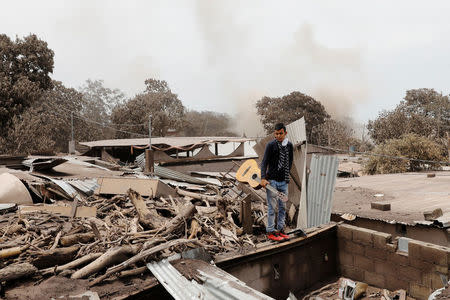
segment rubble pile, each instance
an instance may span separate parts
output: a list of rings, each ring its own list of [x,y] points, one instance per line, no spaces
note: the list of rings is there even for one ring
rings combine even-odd
[[[264,213],[266,209],[262,192],[259,197],[252,197],[252,227],[250,232],[244,233],[242,226],[242,200],[249,197],[236,185],[235,181],[230,175],[219,178],[221,185],[212,185],[196,186],[189,192],[189,185],[176,187],[176,195],[143,196],[133,189],[128,189],[126,194],[114,195],[93,194],[89,196],[82,193],[71,201],[64,199],[62,191],[58,191],[52,182],[44,180],[33,190],[39,192],[45,202],[53,203],[28,206],[11,206],[0,211],[0,282],[10,282],[30,277],[45,278],[56,275],[69,277],[75,279],[89,279],[92,286],[108,278],[140,275],[145,268],[145,263],[154,260],[158,261],[189,249],[202,247],[212,256],[229,252],[244,253],[263,240],[264,236],[251,234],[264,231]],[[34,183],[28,183],[27,187],[32,187]]]

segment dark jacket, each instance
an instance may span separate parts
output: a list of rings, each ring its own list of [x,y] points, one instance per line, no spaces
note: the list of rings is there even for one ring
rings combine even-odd
[[[285,181],[285,176],[283,170],[278,170],[279,151],[276,139],[274,139],[267,144],[265,150],[263,159],[261,163],[261,178],[268,180]],[[291,169],[293,160],[293,145],[289,141],[287,146],[289,150],[289,170]]]

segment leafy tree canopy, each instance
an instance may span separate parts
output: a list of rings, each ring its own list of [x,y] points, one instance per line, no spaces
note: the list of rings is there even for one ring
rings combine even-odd
[[[47,43],[37,38],[37,35],[32,34],[23,38],[18,38],[14,41],[4,34],[0,34],[0,127],[3,134],[7,132],[6,128],[10,123],[13,117],[20,114],[34,102],[38,100],[44,90],[51,88],[52,82],[49,74],[53,72],[54,60],[53,62],[54,52],[48,48]]]
[[[183,127],[183,131],[185,136],[236,136],[236,134],[230,129],[232,125],[232,120],[228,114],[220,113],[209,111],[200,111],[191,110],[186,112],[185,119],[185,124]]]
[[[139,94],[132,99],[125,103],[117,105],[113,110],[112,117],[113,124],[124,124],[120,129],[126,131],[130,131],[148,136],[148,122],[150,114],[152,118],[152,135],[159,136],[165,136],[169,129],[173,129],[178,130],[182,128],[185,109],[182,103],[178,98],[170,89],[167,82],[153,79],[149,79],[145,81],[146,85],[146,89],[144,93]],[[117,132],[116,137],[119,138],[129,137],[127,133]]]
[[[330,117],[322,104],[311,97],[297,91],[295,91],[286,96],[273,98],[269,97],[264,97],[256,102],[257,114],[261,116],[261,121],[268,134],[271,133],[276,123],[281,122],[288,124],[302,117],[305,118],[307,134],[310,142],[317,143],[317,141],[314,135],[312,135],[312,130],[314,127],[323,123]]]
[[[379,115],[377,119],[369,121],[367,128],[372,139],[377,143],[382,143],[389,139],[397,139],[408,133],[412,133],[430,138],[443,144],[446,131],[450,130],[450,104],[449,97],[441,94],[432,89],[415,89],[413,90],[408,90],[405,97],[396,108],[390,111],[382,111]]]

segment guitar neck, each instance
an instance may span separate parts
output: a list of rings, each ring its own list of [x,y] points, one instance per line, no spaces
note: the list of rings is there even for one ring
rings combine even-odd
[[[274,188],[274,187],[269,184],[267,184],[266,187],[266,189],[275,194],[277,194],[280,192]]]

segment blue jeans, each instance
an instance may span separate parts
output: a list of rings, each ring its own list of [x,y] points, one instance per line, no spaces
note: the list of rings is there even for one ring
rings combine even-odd
[[[286,203],[279,199],[268,190],[267,191],[268,217],[268,224],[266,230],[267,233],[275,231],[275,211],[278,205],[278,215],[276,227],[277,232],[283,229],[285,223],[286,207]],[[273,180],[269,180],[270,185],[279,191],[284,193],[287,197],[288,193],[288,184],[285,180],[281,182]]]

